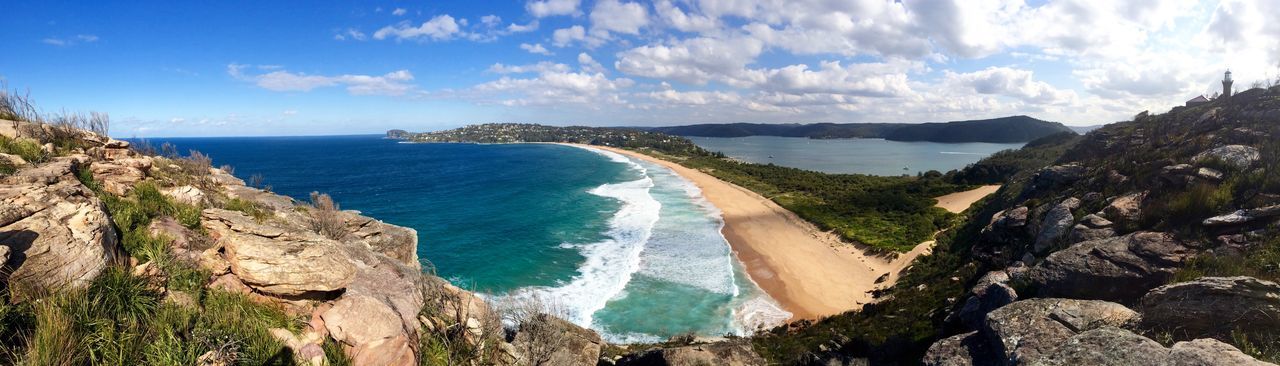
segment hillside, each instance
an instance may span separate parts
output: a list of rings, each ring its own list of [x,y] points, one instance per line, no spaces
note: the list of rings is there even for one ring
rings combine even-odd
[[[1275,239],[1280,211],[1280,87],[1242,92],[1229,99],[1158,115],[1141,114],[1132,121],[1111,124],[1078,138],[1055,138],[986,159],[953,177],[1006,177],[1002,189],[980,206],[970,210],[966,226],[942,234],[932,255],[921,258],[877,304],[819,322],[778,329],[753,341],[766,357],[783,364],[823,364],[829,360],[870,359],[874,364],[923,363],[927,365],[1076,364],[1172,364],[1241,365],[1280,360],[1280,339],[1274,331],[1280,324],[1280,273],[1273,264],[1280,259],[1280,240]]]
[[[1026,142],[1057,133],[1072,131],[1060,123],[1043,121],[1027,116],[1012,116],[993,119],[915,124],[873,123],[768,124],[749,123],[707,124],[650,128],[649,130],[682,136],[713,137],[775,136],[786,137],[803,137],[819,139],[842,138],[882,138],[899,141],[966,142],[988,142],[999,143]]]

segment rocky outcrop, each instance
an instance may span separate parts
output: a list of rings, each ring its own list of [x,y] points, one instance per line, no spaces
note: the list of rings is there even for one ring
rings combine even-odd
[[[1086,167],[1075,163],[1069,164],[1053,166],[1042,169],[1036,173],[1032,180],[1034,190],[1041,190],[1050,189],[1073,183],[1083,178],[1087,171]]]
[[[40,166],[22,170],[0,181],[0,243],[11,251],[3,266],[10,269],[0,273],[8,273],[7,280],[16,300],[22,299],[25,292],[84,286],[117,258],[119,251],[116,234],[104,205],[93,192],[76,180],[75,171],[85,163],[85,156],[57,158]]]
[[[418,239],[416,229],[392,225],[372,218],[359,215],[352,211],[344,211],[343,214],[349,233],[344,240],[361,244],[377,252],[397,260],[401,263],[415,269],[420,269],[421,265],[417,255],[417,244]]]
[[[1046,213],[1042,222],[1033,247],[1033,252],[1042,254],[1047,251],[1062,237],[1067,233],[1074,221],[1073,211],[1080,206],[1080,200],[1073,197],[1064,200],[1055,206]]]
[[[1001,365],[1000,358],[992,353],[991,347],[983,336],[977,331],[973,331],[942,339],[936,342],[928,349],[922,361],[923,365],[932,366],[994,366]]]
[[[1137,313],[1121,305],[1103,301],[1064,299],[1032,299],[1013,303],[988,314],[982,333],[993,347],[993,354],[999,355],[1006,364],[1033,363],[1050,354],[1070,338],[1078,333],[1105,326],[1130,326],[1138,320]]]
[[[142,157],[138,158],[122,158],[111,160],[94,161],[90,167],[95,180],[99,183],[106,192],[121,196],[127,195],[133,190],[135,185],[145,179],[153,163],[153,159],[149,157]]]
[[[1199,251],[1197,245],[1181,241],[1166,233],[1148,232],[1137,232],[1123,236],[1083,242],[1050,255],[1042,262],[1030,270],[1029,277],[1039,296],[1105,300],[1131,303],[1151,289],[1167,283],[1175,270]]]
[[[281,228],[257,223],[254,219],[240,212],[218,209],[206,209],[202,214],[202,224],[217,245],[225,250],[224,258],[230,265],[231,272],[247,285],[259,291],[280,296],[324,295],[344,288],[354,280],[355,267],[347,257],[338,242],[313,233],[287,231]]]
[[[992,218],[990,222],[981,232],[984,241],[997,244],[1010,244],[1018,242],[1025,239],[1029,235],[1027,226],[1029,213],[1030,209],[1024,206],[1021,206],[997,212]]]
[[[196,206],[201,204],[205,201],[206,196],[202,190],[193,186],[187,185],[174,187],[162,189],[161,193],[167,196],[175,202]]]
[[[1010,277],[1005,270],[989,272],[981,278],[970,291],[969,296],[958,313],[960,321],[969,329],[979,329],[987,314],[992,311],[1013,302],[1018,299],[1018,295],[1014,289],[1009,286]]]
[[[1092,365],[1270,365],[1248,356],[1231,346],[1212,339],[1202,339],[1174,344],[1171,348],[1166,348],[1155,341],[1123,329],[1104,327],[1083,332],[1069,339],[1053,353],[1031,364],[1049,366]]]
[[[647,351],[636,355],[629,356],[618,361],[618,366],[698,365],[719,366],[748,366],[767,365],[766,361],[753,350],[749,341],[743,340],[738,340],[673,347]]]
[[[360,295],[344,297],[334,302],[332,308],[322,314],[323,321],[333,338],[344,345],[354,364],[361,365],[416,365],[416,356],[411,343],[411,335],[407,334],[398,314],[373,297]]]
[[[1141,206],[1148,193],[1144,191],[1127,194],[1116,198],[1102,210],[1105,217],[1114,222],[1129,223],[1136,223],[1141,217]]]
[[[1141,299],[1139,308],[1143,315],[1144,327],[1171,330],[1179,334],[1192,334],[1202,336],[1230,337],[1233,330],[1249,333],[1268,333],[1280,328],[1280,284],[1249,277],[1204,277],[1191,281],[1162,286],[1149,292]]]
[[[1254,223],[1264,219],[1280,216],[1280,205],[1273,205],[1265,207],[1238,210],[1227,214],[1213,217],[1203,220],[1202,225],[1210,227],[1217,227],[1241,225]]]
[[[1095,214],[1090,214],[1081,219],[1079,223],[1073,227],[1068,237],[1067,243],[1072,244],[1087,241],[1109,238],[1116,235],[1115,229],[1113,228],[1114,224],[1110,221]]]
[[[1244,145],[1226,145],[1202,152],[1193,157],[1193,160],[1199,161],[1207,159],[1216,159],[1228,164],[1238,169],[1247,169],[1261,159],[1261,155],[1257,148]]]
[[[538,326],[550,328],[536,331],[518,331],[511,344],[518,354],[517,359],[523,361],[516,363],[575,366],[593,366],[597,364],[604,342],[594,331],[582,328],[564,320],[544,315],[539,315]]]

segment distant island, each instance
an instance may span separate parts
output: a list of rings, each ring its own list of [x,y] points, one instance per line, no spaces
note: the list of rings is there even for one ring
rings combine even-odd
[[[916,124],[898,123],[835,123],[789,124],[738,123],[720,124],[704,124],[647,128],[642,129],[682,136],[709,137],[735,137],[758,136],[803,137],[818,139],[859,138],[882,138],[895,141],[924,141],[950,143],[973,142],[1004,143],[1028,142],[1043,137],[1074,130],[1060,123],[1045,121],[1023,115],[989,119]]]

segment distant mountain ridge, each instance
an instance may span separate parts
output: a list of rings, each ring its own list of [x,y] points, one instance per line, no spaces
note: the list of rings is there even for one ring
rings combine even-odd
[[[835,123],[789,124],[738,123],[718,124],[704,124],[648,128],[653,131],[682,136],[713,137],[777,136],[782,137],[803,137],[819,139],[850,138],[881,138],[898,141],[965,142],[980,142],[1003,143],[1028,142],[1043,137],[1064,132],[1073,132],[1071,128],[1056,122],[1050,122],[1023,115],[990,119],[916,124],[896,123]]]

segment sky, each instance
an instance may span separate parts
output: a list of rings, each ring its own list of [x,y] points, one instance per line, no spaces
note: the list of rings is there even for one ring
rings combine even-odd
[[[1280,75],[1280,1],[1270,0],[989,0],[588,0],[316,2],[312,1],[84,2],[7,0],[0,38],[0,83],[29,96],[46,112],[103,111],[112,116],[111,135],[124,137],[363,134],[395,129],[429,131],[490,122],[522,122],[558,125],[651,126],[699,123],[924,122],[988,118],[1021,114],[1072,125],[1093,125],[1125,120],[1142,111],[1162,112],[1195,96],[1219,91],[1224,70],[1233,71],[1237,91]]]

